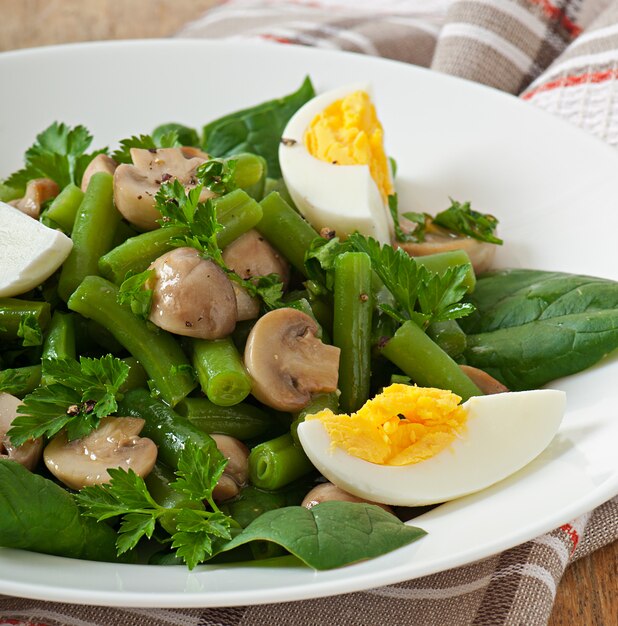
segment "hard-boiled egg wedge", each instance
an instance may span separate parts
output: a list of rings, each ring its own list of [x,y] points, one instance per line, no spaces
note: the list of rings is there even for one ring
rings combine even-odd
[[[505,478],[528,464],[548,446],[560,425],[565,409],[565,393],[555,390],[539,390],[474,397],[457,407],[459,398],[449,392],[393,384],[355,414],[336,416],[327,410],[308,417],[298,428],[299,439],[310,460],[325,477],[339,487],[357,496],[380,503],[405,506],[420,506],[448,501],[483,489]]]
[[[47,227],[8,204],[0,202],[0,297],[8,297],[22,294],[43,282],[64,262],[72,248],[72,241],[61,232]]]
[[[393,193],[392,177],[383,144],[383,131],[365,85],[356,85],[336,89],[315,97],[298,110],[290,120],[283,133],[279,154],[281,170],[291,196],[300,211],[316,229],[329,228],[341,236],[357,231],[385,243],[390,243],[392,222],[388,209],[387,196]]]

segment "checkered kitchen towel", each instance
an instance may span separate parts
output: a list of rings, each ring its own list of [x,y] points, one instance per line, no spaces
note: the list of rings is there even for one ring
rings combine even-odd
[[[206,13],[202,18],[184,28],[179,36],[263,40],[353,51],[407,61],[484,83],[514,94],[564,118],[618,147],[618,72],[618,0],[307,0],[287,1],[231,0]],[[618,496],[592,512],[546,535],[480,562],[420,579],[353,594],[286,604],[210,609],[172,610],[95,608],[33,601],[8,597],[0,598],[0,624],[142,626],[252,626],[337,626],[370,625],[383,626],[538,625],[547,624],[557,586],[568,563],[618,539]]]

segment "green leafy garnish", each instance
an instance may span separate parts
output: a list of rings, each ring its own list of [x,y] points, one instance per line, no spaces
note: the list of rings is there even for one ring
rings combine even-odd
[[[25,152],[25,167],[12,174],[4,182],[6,186],[22,190],[30,180],[43,177],[53,179],[61,188],[70,183],[79,185],[85,169],[90,161],[98,154],[106,152],[106,150],[99,150],[86,155],[86,151],[92,142],[92,137],[87,129],[81,125],[72,128],[62,123],[54,122],[36,137],[36,142]]]
[[[159,221],[162,227],[181,225],[188,228],[187,234],[173,240],[174,245],[192,247],[201,252],[204,257],[211,259],[220,266],[224,266],[222,254],[217,241],[217,234],[222,228],[217,219],[215,207],[212,201],[200,202],[199,198],[204,186],[200,183],[187,192],[182,184],[177,180],[173,180],[162,185],[155,197],[155,208],[161,212],[163,218]]]
[[[40,387],[26,396],[8,433],[14,445],[18,446],[29,439],[44,436],[51,437],[66,427],[69,440],[84,437],[97,427],[101,419],[116,412],[120,386],[124,383],[129,371],[129,365],[111,355],[107,355],[99,359],[81,357],[79,362],[73,359],[44,359],[43,364],[43,375],[50,383]]]
[[[411,320],[424,328],[434,322],[455,319],[468,315],[474,311],[474,305],[460,302],[467,291],[465,283],[466,275],[469,270],[469,263],[449,268],[442,274],[432,273],[412,258],[401,249],[396,250],[388,245],[381,246],[376,240],[354,233],[347,239],[356,250],[367,253],[371,260],[373,269],[396,300],[396,307],[385,304],[379,305],[382,309],[400,322]]]
[[[416,239],[410,234],[405,232],[401,227],[398,206],[398,198],[397,194],[392,194],[388,196],[388,207],[393,220],[394,229],[396,241],[403,242],[413,241]]]
[[[154,276],[155,272],[152,270],[145,270],[145,271],[131,276],[127,276],[119,288],[118,299],[119,304],[128,304],[134,314],[143,319],[148,319],[151,308],[153,293],[153,289],[144,289],[144,285]]]
[[[237,188],[235,177],[236,161],[232,159],[225,160],[219,159],[209,159],[208,161],[199,166],[196,173],[198,178],[205,188],[219,195],[223,195]]]
[[[211,122],[203,127],[203,147],[206,152],[217,157],[223,157],[244,152],[249,152],[264,157],[267,163],[268,175],[273,178],[279,178],[281,174],[278,157],[278,152],[282,133],[288,121],[301,106],[315,96],[314,89],[308,76],[297,91],[285,97],[268,101],[253,107],[232,113]]]
[[[173,129],[159,135],[155,138],[152,136],[143,134],[129,137],[120,141],[120,147],[112,153],[112,158],[119,163],[132,164],[132,159],[130,153],[131,148],[153,150],[160,148],[178,147],[182,145],[179,141],[177,132]]]
[[[10,369],[5,369],[0,372],[0,393],[3,392],[13,394],[19,393],[27,384],[30,378],[31,374],[27,369],[21,368],[14,368]]]
[[[309,280],[312,293],[317,296],[332,292],[334,288],[334,270],[336,258],[341,254],[353,249],[350,241],[342,242],[336,237],[329,240],[321,237],[316,237],[312,242],[305,256],[305,266]]]
[[[469,202],[461,203],[451,199],[451,206],[447,209],[437,214],[433,219],[434,223],[447,229],[453,232],[465,235],[481,241],[497,244],[503,244],[502,239],[498,238],[494,235],[498,222],[494,216],[480,213],[471,209]]]
[[[28,314],[20,319],[19,326],[17,332],[18,337],[22,338],[22,345],[25,347],[38,346],[43,343],[43,332],[36,315]]]
[[[151,538],[158,523],[164,515],[168,519],[173,516],[176,521],[176,531],[171,536],[171,547],[176,551],[176,555],[185,561],[190,569],[212,556],[231,536],[232,519],[219,510],[212,497],[212,492],[223,472],[227,461],[217,448],[215,441],[201,447],[188,443],[181,453],[175,482],[170,483],[170,487],[185,497],[190,505],[167,508],[158,504],[149,492],[144,480],[131,470],[113,469],[108,470],[111,477],[110,483],[83,488],[76,496],[77,501],[86,516],[92,517],[100,521],[121,515],[121,523],[116,544],[119,555],[134,548],[143,537]],[[212,510],[205,510],[204,500]]]
[[[166,141],[165,137],[170,137],[170,133],[172,132],[176,133],[177,141],[183,146],[187,146],[196,147],[200,145],[200,140],[198,134],[195,129],[186,126],[178,123],[166,123],[155,128],[152,133],[152,137],[155,143],[160,146]]]

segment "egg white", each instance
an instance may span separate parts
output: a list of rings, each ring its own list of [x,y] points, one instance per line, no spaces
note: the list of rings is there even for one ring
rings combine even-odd
[[[326,92],[312,99],[299,109],[289,121],[282,135],[283,139],[279,149],[279,158],[282,174],[289,193],[299,210],[316,229],[329,228],[342,235],[357,231],[366,236],[370,236],[383,243],[391,243],[392,220],[388,208],[384,204],[378,187],[371,175],[369,165],[341,165],[325,162],[310,154],[304,143],[305,132],[314,118],[332,103],[360,90],[370,93],[368,84],[356,84],[342,87]]]
[[[528,464],[548,446],[560,426],[566,406],[566,393],[555,390],[533,390],[474,397],[463,403],[468,413],[466,431],[448,447],[430,459],[406,466],[390,466],[375,464],[351,455],[339,447],[332,449],[331,440],[322,422],[316,419],[303,422],[298,428],[299,439],[311,462],[332,483],[354,495],[385,504],[405,506],[419,506],[445,502],[483,489],[505,478]]]

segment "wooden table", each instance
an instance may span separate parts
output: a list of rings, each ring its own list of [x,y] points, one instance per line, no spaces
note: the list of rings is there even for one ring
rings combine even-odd
[[[0,50],[4,50],[69,42],[108,39],[163,37],[171,35],[186,22],[197,17],[208,8],[216,4],[218,0],[0,0]],[[549,626],[612,626],[618,623],[618,541],[569,566],[560,584]]]

